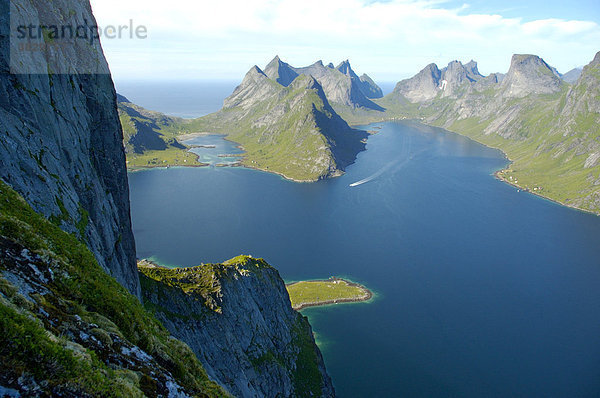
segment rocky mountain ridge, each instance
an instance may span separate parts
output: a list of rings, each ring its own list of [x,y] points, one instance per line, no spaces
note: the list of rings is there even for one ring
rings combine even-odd
[[[375,98],[380,89],[377,85],[370,87],[366,81],[362,81],[352,69],[348,61],[344,61],[336,68],[326,66],[320,60],[309,66],[303,67],[291,67],[297,74],[311,76],[315,78],[323,88],[327,98],[331,103],[352,108],[363,108],[371,110],[383,110],[378,106],[368,97]]]
[[[597,91],[599,86],[596,77],[598,56],[585,68],[576,83],[571,85],[564,81],[556,70],[538,56],[517,54],[513,56],[509,72],[501,79],[496,73],[486,77],[469,75],[458,63],[442,72],[432,63],[414,77],[400,82],[393,93],[377,102],[386,108],[386,117],[372,114],[373,120],[392,118],[417,118],[427,123],[446,128],[502,150],[509,156],[514,163],[498,176],[511,181],[518,181],[522,188],[578,208],[596,212],[600,211],[600,171],[596,162],[598,147],[597,139],[600,135]],[[445,80],[446,73],[452,69],[457,70],[453,75],[460,78]],[[363,122],[370,116],[363,114]]]
[[[276,58],[268,67],[266,73],[256,66],[252,67],[241,83],[225,101],[221,111],[197,120],[196,127],[201,130],[227,134],[228,138],[241,144],[246,152],[245,158],[241,162],[246,166],[277,173],[297,181],[313,181],[340,175],[346,166],[354,161],[357,153],[364,149],[364,141],[366,133],[351,129],[344,120],[340,118],[330,104],[324,89],[315,77],[311,75],[300,74],[286,86],[279,83],[283,76],[289,76],[286,64]]]
[[[556,93],[561,91],[563,83],[559,75],[554,68],[550,67],[544,60],[537,56],[533,55],[525,55],[517,54],[512,57],[510,69],[500,84],[504,96],[510,98],[521,98],[529,95],[550,94]]]

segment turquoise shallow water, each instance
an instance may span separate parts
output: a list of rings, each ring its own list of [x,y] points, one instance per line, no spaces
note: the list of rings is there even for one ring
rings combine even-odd
[[[210,164],[211,166],[220,165],[227,165],[240,160],[240,158],[236,156],[226,156],[229,155],[239,155],[244,152],[240,149],[239,149],[237,144],[224,140],[222,135],[206,135],[184,141],[185,144],[193,148],[189,150],[198,155],[198,161],[204,163]]]
[[[374,289],[378,295],[374,302],[306,309],[340,397],[508,397],[600,397],[600,219],[519,191],[493,178],[492,173],[506,164],[502,154],[458,135],[413,123],[390,122],[368,126],[382,130],[369,138],[367,149],[341,178],[310,184],[292,183],[274,175],[241,168],[168,169],[137,172],[130,175],[133,226],[139,257],[152,257],[166,264],[188,266],[204,262],[218,262],[242,253],[263,257],[279,269],[285,280],[325,278],[334,275],[347,277]],[[229,152],[226,143],[219,151]]]

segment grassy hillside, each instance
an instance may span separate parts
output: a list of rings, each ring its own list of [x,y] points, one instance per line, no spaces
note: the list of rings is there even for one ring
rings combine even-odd
[[[255,81],[245,83],[248,91],[254,90],[247,95],[242,89],[230,97],[235,104],[220,111],[197,120],[193,123],[200,131],[209,131],[226,134],[228,139],[241,144],[246,152],[242,162],[244,166],[277,173],[296,181],[313,181],[339,175],[345,166],[353,162],[356,154],[365,147],[361,141],[366,137],[365,133],[350,129],[329,105],[320,86],[312,77],[300,76],[288,87],[284,87],[263,75],[258,75]]]
[[[28,396],[44,393],[50,396],[78,397],[83,396],[108,397],[126,397],[167,395],[178,390],[200,397],[215,397],[226,396],[225,392],[208,378],[202,366],[188,346],[170,336],[164,327],[124,288],[102,270],[89,250],[72,235],[66,233],[31,209],[21,197],[0,180],[0,384]]]
[[[132,169],[173,166],[205,166],[198,161],[198,156],[188,151],[188,147],[178,141],[178,136],[194,132],[193,121],[168,116],[158,112],[150,111],[126,101],[119,101],[118,106],[120,119],[123,129],[125,149],[128,169]]]
[[[289,294],[291,303],[293,308],[298,310],[309,307],[331,304],[367,301],[373,297],[372,293],[363,286],[342,279],[334,278],[327,280],[304,281],[288,284],[286,287]]]

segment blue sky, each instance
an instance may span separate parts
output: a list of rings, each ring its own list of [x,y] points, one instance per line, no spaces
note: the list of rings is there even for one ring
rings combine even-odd
[[[103,47],[116,80],[227,79],[239,80],[254,65],[264,66],[276,55],[295,66],[308,65],[319,59],[336,64],[348,58],[358,73],[367,73],[377,81],[396,81],[413,75],[430,62],[443,66],[455,59],[463,61],[476,60],[482,73],[506,72],[513,53],[531,53],[539,55],[562,72],[588,63],[600,49],[600,1],[594,0],[548,1],[515,1],[371,0],[224,0],[218,1],[158,0],[91,0],[99,26],[128,24],[131,19],[135,25],[143,25],[149,30],[147,39],[103,39]]]

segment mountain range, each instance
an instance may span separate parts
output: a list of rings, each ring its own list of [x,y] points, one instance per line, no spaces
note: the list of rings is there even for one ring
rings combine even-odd
[[[296,181],[310,181],[338,176],[363,148],[366,135],[347,126],[387,120],[415,119],[465,135],[485,144],[503,150],[513,163],[497,176],[524,189],[573,207],[600,213],[599,183],[600,177],[598,138],[598,84],[597,80],[598,56],[586,67],[572,70],[563,75],[537,55],[515,54],[507,73],[480,74],[475,60],[465,64],[455,60],[442,68],[430,63],[413,77],[399,82],[391,93],[382,98],[381,89],[366,75],[358,76],[346,60],[336,66],[319,61],[307,67],[294,67],[276,57],[262,70],[256,66],[250,70],[239,87],[225,101],[222,111],[191,121],[160,117],[154,119],[171,142],[178,134],[196,131],[209,131],[226,134],[228,138],[241,144],[246,151],[243,165],[277,173]]]
[[[600,83],[598,78],[600,56],[598,53],[592,62],[585,67],[574,84],[567,83],[559,73],[542,59],[534,55],[514,55],[508,73],[500,79],[496,73],[485,77],[473,73],[473,63],[463,65],[459,62],[452,62],[442,72],[432,63],[412,78],[399,82],[394,91],[378,102],[387,109],[383,114],[362,115],[361,122],[394,118],[414,118],[470,137],[485,144],[503,150],[512,161],[511,165],[497,176],[520,187],[570,206],[595,212],[600,212],[600,168],[598,163],[600,127],[599,97]]]

